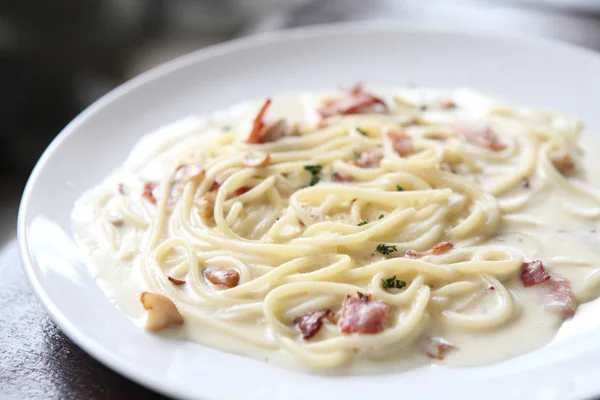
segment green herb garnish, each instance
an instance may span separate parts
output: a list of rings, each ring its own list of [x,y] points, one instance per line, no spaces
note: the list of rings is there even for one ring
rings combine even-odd
[[[428,110],[428,106],[426,105],[421,105],[420,107],[420,111],[426,111]]]
[[[404,191],[404,190],[400,185],[396,185],[397,191]]]
[[[405,281],[396,279],[396,275],[395,274],[392,278],[384,279],[381,280],[383,289],[395,288],[400,289],[406,286],[406,282]]]
[[[353,150],[354,159],[357,160],[361,158],[361,153],[356,150]]]
[[[312,186],[316,185],[320,180],[320,174],[322,169],[322,165],[307,165],[303,168],[312,174],[312,177],[309,185]]]
[[[380,244],[376,247],[376,251],[384,255],[387,255],[393,252],[395,252],[398,250],[397,249],[396,245],[390,245]]]
[[[382,213],[378,218],[378,219],[382,219],[384,216]]]
[[[359,133],[364,136],[369,136],[367,131],[359,127],[358,128],[357,126],[356,131]]]
[[[307,165],[303,167],[305,168],[304,169],[311,173],[313,175],[321,174],[320,173],[323,167],[320,165]]]
[[[368,219],[365,219],[365,220],[357,224],[357,226],[361,226],[365,225],[369,223]]]

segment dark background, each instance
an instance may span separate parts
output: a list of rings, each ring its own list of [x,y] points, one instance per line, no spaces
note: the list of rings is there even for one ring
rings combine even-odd
[[[0,0],[0,398],[80,399],[143,399],[160,397],[113,373],[89,357],[66,338],[47,316],[31,292],[20,267],[15,239],[16,215],[19,199],[28,175],[44,149],[66,124],[93,101],[119,84],[156,65],[180,55],[209,45],[240,36],[290,27],[342,21],[406,21],[545,36],[600,50],[600,0],[507,0],[503,1],[395,0]]]

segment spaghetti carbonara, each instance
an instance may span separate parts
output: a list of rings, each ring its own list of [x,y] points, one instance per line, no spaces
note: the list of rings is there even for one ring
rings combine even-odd
[[[598,296],[597,222],[600,215],[600,200],[587,171],[579,140],[580,122],[557,113],[515,107],[466,90],[447,92],[418,89],[370,91],[358,85],[342,92],[304,93],[241,105],[206,117],[185,119],[143,139],[122,168],[77,201],[73,215],[75,234],[101,287],[118,306],[147,330],[291,366],[342,370],[432,362],[460,365],[493,361],[526,352],[549,342],[565,319],[574,316],[578,304]]]

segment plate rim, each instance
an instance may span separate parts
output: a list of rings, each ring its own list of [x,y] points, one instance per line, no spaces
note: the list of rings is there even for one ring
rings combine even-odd
[[[262,32],[212,45],[190,52],[158,65],[138,75],[114,88],[89,105],[64,127],[50,143],[37,161],[28,178],[19,205],[17,221],[17,240],[21,266],[36,297],[52,320],[70,340],[94,359],[113,371],[146,388],[166,396],[174,396],[178,398],[194,398],[182,388],[168,381],[160,381],[142,369],[132,367],[128,362],[91,339],[72,322],[54,302],[35,272],[38,267],[30,254],[26,222],[30,213],[28,209],[33,187],[37,185],[42,171],[55,152],[87,119],[105,106],[129,92],[158,78],[190,65],[221,55],[267,44],[320,36],[330,36],[361,33],[388,32],[395,34],[409,33],[450,34],[517,42],[521,44],[548,48],[600,59],[600,52],[578,45],[551,38],[528,34],[515,34],[486,29],[465,28],[418,22],[367,22],[363,21],[312,25],[274,31]]]

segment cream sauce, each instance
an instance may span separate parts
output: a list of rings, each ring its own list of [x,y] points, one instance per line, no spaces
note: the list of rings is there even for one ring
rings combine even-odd
[[[250,130],[258,103],[248,103],[205,117],[191,117],[164,128],[146,137],[137,145],[124,165],[78,201],[73,212],[73,223],[77,241],[88,257],[88,267],[102,289],[113,303],[143,329],[145,313],[139,300],[141,292],[154,290],[142,272],[146,266],[141,253],[151,234],[148,228],[155,214],[155,208],[146,202],[129,199],[142,193],[145,181],[163,181],[184,152],[193,158],[207,140],[222,141],[224,151],[228,151],[231,134],[243,139]],[[529,187],[518,185],[497,197],[501,207],[527,202],[515,212],[504,212],[496,232],[476,247],[494,246],[509,249],[527,259],[543,259],[547,270],[569,279],[578,302],[590,301],[598,296],[598,285],[586,278],[598,270],[598,246],[600,239],[597,215],[600,211],[599,202],[591,196],[568,188],[544,177],[542,169],[536,168],[536,173],[529,178]],[[539,348],[552,340],[563,320],[562,316],[544,308],[541,287],[525,288],[516,273],[501,279],[515,307],[507,320],[495,328],[470,330],[448,324],[442,313],[449,308],[472,315],[484,315],[497,308],[496,300],[488,284],[479,281],[479,289],[451,298],[435,295],[436,284],[431,282],[432,298],[427,307],[429,315],[423,322],[424,335],[442,337],[456,346],[441,363],[448,366],[466,366],[499,361]],[[245,302],[236,305],[234,300],[228,307],[202,305],[208,317],[199,318],[184,311],[185,322],[183,326],[163,331],[166,337],[196,341],[209,346],[274,362],[293,368],[306,369],[304,365],[275,343],[272,330],[267,329],[260,305],[256,305],[268,291],[268,287],[245,297]],[[336,369],[341,372],[367,373],[402,369],[432,362],[419,348],[418,339],[410,336],[394,344],[377,349],[361,348],[354,361]],[[405,100],[423,103],[450,96],[461,107],[455,113],[425,111],[421,117],[432,123],[481,118],[499,104],[472,92],[458,91],[445,96],[433,91],[408,90],[404,91],[384,91],[386,101],[391,102],[399,92]],[[319,119],[314,109],[321,97],[310,94],[277,98],[268,115],[303,122],[306,128],[315,125]],[[599,158],[582,151],[579,161],[583,172],[572,178],[592,187],[600,187],[600,177],[590,172],[600,169]],[[206,318],[230,322],[248,337],[256,337],[270,344],[271,348],[260,347],[249,341],[239,340],[211,327]],[[184,250],[178,248],[168,253],[163,267],[173,276],[183,278],[188,268],[180,264]],[[495,164],[484,175],[473,170],[461,174],[485,187],[491,172],[500,178],[511,165]],[[510,131],[518,135],[524,127],[507,116],[496,116],[493,123],[500,132]],[[366,265],[386,257],[354,250],[356,265]],[[597,148],[598,142],[585,130],[577,143],[584,149]],[[118,228],[109,221],[123,219],[123,209],[132,209],[136,213]],[[336,327],[326,322],[320,336],[336,335]],[[189,284],[178,288],[184,296],[196,296]],[[289,236],[293,238],[303,228],[288,223]],[[214,259],[208,266],[226,266],[231,261]],[[366,208],[365,214],[372,220],[381,212]],[[570,120],[557,118],[555,124],[569,126],[575,123]],[[240,310],[245,309],[256,318],[239,318]],[[125,197],[118,194],[119,183],[125,186]],[[243,211],[241,217],[257,217],[250,211]],[[351,220],[343,213],[342,217],[330,220]],[[428,128],[412,128],[421,133]],[[242,274],[242,282],[251,278]],[[256,266],[254,278],[260,275]]]

